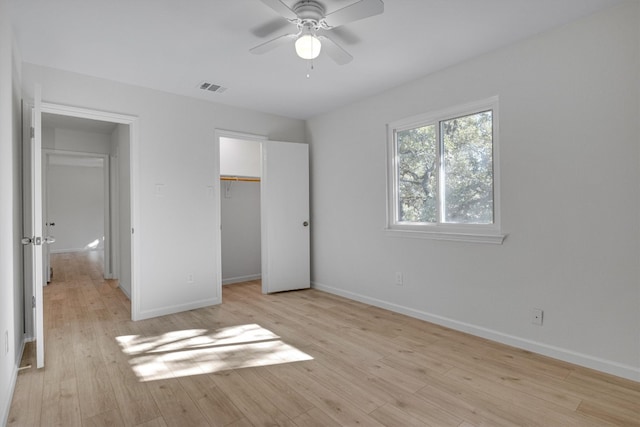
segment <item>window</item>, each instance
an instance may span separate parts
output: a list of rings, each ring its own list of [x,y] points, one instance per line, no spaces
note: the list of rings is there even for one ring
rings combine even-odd
[[[453,240],[480,241],[495,243],[502,243],[504,236],[500,234],[499,215],[497,144],[497,97],[489,100],[444,111],[415,117],[394,123],[389,125],[389,230],[397,235]]]

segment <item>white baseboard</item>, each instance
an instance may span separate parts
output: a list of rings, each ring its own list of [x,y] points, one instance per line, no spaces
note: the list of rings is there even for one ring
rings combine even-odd
[[[501,343],[571,363],[600,371],[635,381],[640,381],[640,368],[627,365],[562,348],[503,333],[493,330],[411,308],[333,287],[316,282],[312,282],[312,287],[319,290],[378,307],[460,331]]]
[[[222,280],[222,285],[226,285],[230,284],[243,282],[256,280],[261,279],[261,274],[253,274],[255,275],[250,275],[233,277],[227,278]]]
[[[197,309],[219,304],[221,303],[221,299],[218,297],[184,304],[180,304],[146,311],[140,311],[137,318],[134,320],[142,320],[176,313],[186,311]]]

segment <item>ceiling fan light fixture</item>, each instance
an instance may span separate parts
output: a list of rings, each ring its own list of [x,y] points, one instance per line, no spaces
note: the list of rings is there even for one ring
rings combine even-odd
[[[295,49],[298,56],[303,59],[309,60],[317,58],[319,56],[321,49],[321,43],[318,38],[311,34],[304,34],[298,38],[295,43]]]

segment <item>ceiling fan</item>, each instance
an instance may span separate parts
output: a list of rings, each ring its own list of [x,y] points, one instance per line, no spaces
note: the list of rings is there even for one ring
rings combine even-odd
[[[321,1],[311,0],[301,0],[290,7],[281,0],[260,0],[265,4],[284,17],[291,23],[297,26],[298,32],[280,36],[250,49],[250,53],[261,54],[294,41],[296,52],[300,58],[311,60],[319,56],[321,49],[333,60],[338,64],[342,65],[351,61],[353,57],[330,37],[317,32],[329,30],[342,25],[382,13],[384,9],[384,4],[382,0],[359,0],[349,5],[325,15],[325,9]]]

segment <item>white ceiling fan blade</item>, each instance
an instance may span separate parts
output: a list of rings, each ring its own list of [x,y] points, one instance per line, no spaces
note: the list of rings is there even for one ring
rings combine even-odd
[[[297,37],[297,34],[287,34],[278,37],[274,39],[268,41],[252,48],[249,51],[254,54],[262,54],[283,45],[288,44]]]
[[[291,23],[285,19],[281,17],[275,17],[275,18],[265,23],[250,30],[253,35],[259,38],[265,38],[272,35],[283,31],[284,28],[289,26]]]
[[[328,26],[330,28],[336,27],[355,21],[383,13],[384,9],[384,4],[382,0],[360,0],[352,4],[329,14],[325,16],[324,21]]]
[[[321,51],[326,53],[330,58],[340,65],[346,64],[352,61],[353,57],[349,53],[336,43],[330,38],[326,36],[318,36],[322,44]]]
[[[280,0],[261,0],[264,4],[268,6],[282,16],[290,20],[298,19],[296,13],[292,10],[284,3]]]

